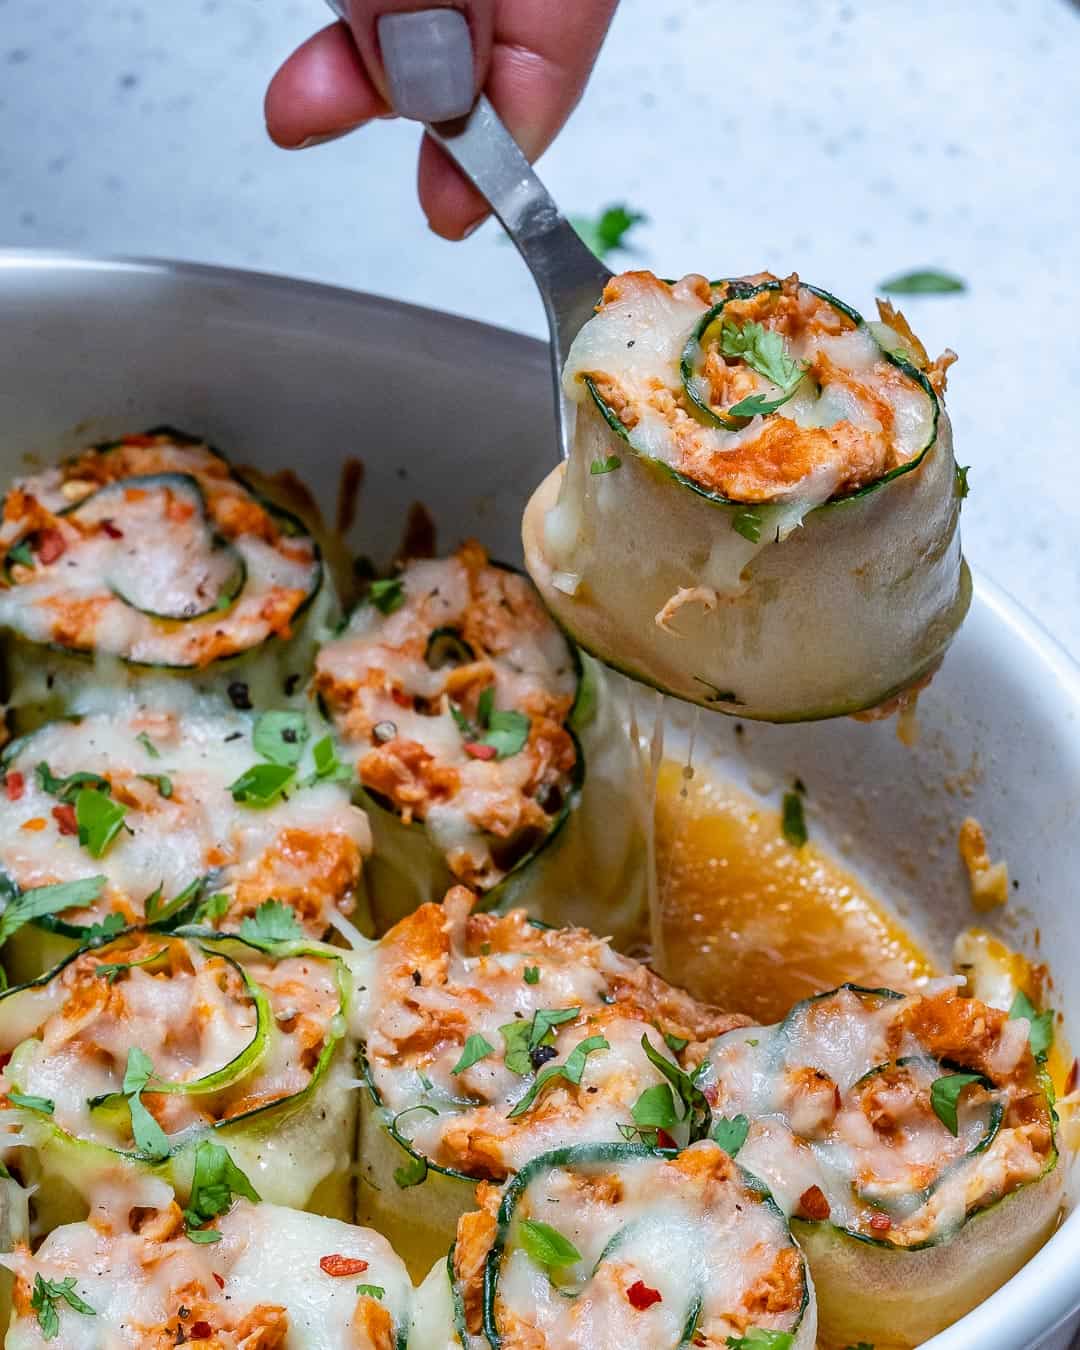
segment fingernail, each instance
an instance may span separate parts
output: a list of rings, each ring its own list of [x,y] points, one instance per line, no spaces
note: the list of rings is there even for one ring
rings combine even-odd
[[[473,235],[487,219],[487,215],[485,214],[467,226],[462,232],[461,239],[463,241]]]
[[[289,149],[301,150],[309,148],[337,140],[366,125],[370,119],[363,119],[350,126],[338,130],[311,136]]]

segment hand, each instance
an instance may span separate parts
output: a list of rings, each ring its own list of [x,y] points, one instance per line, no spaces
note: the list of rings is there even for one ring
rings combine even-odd
[[[484,90],[529,160],[534,161],[551,143],[580,98],[618,0],[455,0],[454,6],[467,13],[474,50],[477,91]],[[337,22],[317,33],[288,58],[271,81],[264,104],[269,136],[282,148],[298,149],[340,136],[373,120],[393,116],[378,47],[376,20],[387,12],[423,8],[423,0],[350,0],[351,26]],[[462,239],[489,214],[486,203],[437,145],[425,136],[420,149],[417,192],[431,228],[446,239]]]

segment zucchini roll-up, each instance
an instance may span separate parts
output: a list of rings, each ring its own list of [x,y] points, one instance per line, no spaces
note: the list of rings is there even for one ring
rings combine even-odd
[[[501,1193],[490,1185],[479,1188],[480,1209],[461,1218],[450,1258],[435,1267],[419,1292],[411,1346],[416,1350],[489,1346],[494,1350],[605,1350],[632,1346],[668,1350],[694,1345],[814,1350],[815,1314],[811,1279],[784,1217],[763,1186],[709,1140],[679,1152],[626,1144],[581,1145],[557,1150],[532,1160]]]
[[[0,1056],[8,1058],[0,1082],[9,1109],[1,1112],[0,1154],[14,1149],[25,1180],[37,1183],[36,1203],[43,1230],[85,1214],[87,1198],[104,1177],[149,1173],[166,1177],[186,1195],[198,1140],[211,1136],[226,1147],[263,1197],[270,1201],[344,1216],[351,1209],[350,1146],[355,1114],[348,1018],[351,982],[333,948],[291,943],[257,945],[211,933],[182,938],[143,931],[74,955],[50,975],[0,995]]]
[[[201,671],[219,661],[262,651],[271,639],[280,647],[310,624],[301,620],[324,585],[320,549],[306,527],[293,515],[260,496],[210,447],[178,432],[164,429],[84,451],[54,468],[17,480],[6,496],[0,528],[0,624],[13,635],[8,675],[20,702],[52,708],[75,697],[86,670],[63,654],[111,658],[140,667]],[[270,697],[280,697],[280,681],[287,673],[306,674],[311,655],[310,642],[289,644],[277,661],[259,663],[276,676]],[[238,669],[232,662],[225,683],[237,681]]]
[[[59,960],[75,944],[135,925],[174,926],[197,916],[214,927],[280,937],[324,937],[335,913],[351,914],[361,890],[362,859],[370,849],[370,827],[337,773],[319,773],[328,763],[313,751],[319,744],[302,713],[272,711],[256,719],[240,713],[193,710],[182,716],[123,699],[116,711],[50,723],[7,746],[0,761],[0,883],[12,912],[33,915],[0,952],[11,979],[30,979]]]
[[[626,803],[626,783],[634,781],[633,752],[603,680],[594,666],[583,667],[577,652],[547,615],[527,577],[489,561],[480,545],[469,542],[451,557],[411,562],[397,577],[375,582],[342,636],[318,653],[315,687],[355,762],[374,837],[374,855],[366,880],[380,932],[421,903],[438,899],[457,880],[485,895],[488,906],[524,903],[541,919],[587,923],[624,944],[639,934],[645,910],[642,824]]]
[[[146,1350],[188,1344],[235,1350],[405,1350],[413,1290],[402,1263],[381,1235],[331,1219],[241,1198],[201,1227],[190,1224],[202,1216],[171,1201],[165,1188],[158,1205],[96,1206],[91,1220],[55,1229],[33,1256],[23,1247],[9,1263],[15,1271],[15,1314],[6,1350]],[[204,1162],[215,1171],[201,1202],[213,1212],[226,1207],[232,1188],[246,1186],[230,1161],[204,1154]]]
[[[867,324],[852,308],[792,276],[711,283],[696,275],[672,284],[638,271],[613,278],[570,350],[564,377],[565,393],[578,404],[573,454],[539,487],[525,514],[526,563],[551,611],[582,647],[631,676],[687,701],[748,718],[790,722],[852,713],[882,704],[932,674],[967,610],[971,584],[960,554],[958,523],[964,480],[954,464],[949,423],[941,402],[947,359],[931,363],[902,316],[883,306],[883,322]]]
[[[688,1045],[744,1021],[698,1003],[584,930],[537,928],[521,910],[502,915],[469,912],[474,896],[458,887],[440,905],[427,904],[402,921],[378,943],[362,980],[356,1015],[364,1040],[360,1063],[367,1090],[362,1095],[360,1216],[408,1245],[421,1270],[447,1246],[458,1216],[470,1206],[477,1180],[503,1180],[539,1153],[565,1143],[629,1139],[685,1145],[706,1132],[707,1110],[680,1065]]]
[[[811,1266],[818,1293],[822,1334],[828,1347],[861,1341],[893,1347],[918,1345],[962,1316],[1010,1277],[1050,1235],[1057,1220],[1063,1188],[1046,1077],[1028,1044],[1030,1023],[950,991],[908,996],[847,986],[796,1005],[780,1025],[733,1030],[715,1041],[698,1079],[714,1110],[739,1142],[738,1161],[764,1180],[788,1213]]]

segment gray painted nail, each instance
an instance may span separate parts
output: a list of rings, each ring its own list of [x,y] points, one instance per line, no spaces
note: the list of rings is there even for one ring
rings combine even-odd
[[[437,123],[464,116],[470,109],[474,100],[474,72],[472,48],[467,20],[459,11],[443,8],[385,15],[378,22],[379,41],[393,107],[400,116],[422,122]]]

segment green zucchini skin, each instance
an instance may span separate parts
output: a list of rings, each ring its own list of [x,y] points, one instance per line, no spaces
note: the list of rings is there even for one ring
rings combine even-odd
[[[634,799],[631,812],[626,809],[627,784],[637,784],[636,750],[624,735],[621,699],[604,672],[567,641],[566,649],[577,679],[574,701],[564,727],[574,740],[578,751],[568,787],[543,836],[482,893],[482,907],[499,911],[522,906],[542,922],[580,924],[613,936],[617,947],[632,947],[643,938],[647,925],[645,873],[645,802]],[[383,933],[422,904],[440,899],[458,880],[422,819],[405,823],[392,805],[359,783],[354,798],[370,818],[374,848],[364,870],[365,899],[377,933]],[[426,643],[429,663],[452,634],[459,651],[469,650],[455,628],[443,626],[434,630]],[[489,567],[522,575],[505,564],[488,562]],[[324,648],[319,662],[332,660],[331,645]],[[346,739],[341,757],[350,757],[354,748]]]
[[[539,485],[526,510],[522,528],[527,567],[554,616],[581,647],[631,678],[688,702],[742,718],[779,722],[815,720],[873,709],[924,679],[935,670],[970,605],[971,584],[959,543],[960,500],[948,418],[924,375],[901,355],[881,349],[884,357],[931,400],[934,433],[918,454],[868,486],[812,509],[783,541],[769,540],[770,520],[782,507],[760,507],[760,543],[736,528],[748,507],[710,491],[667,464],[637,451],[592,381],[585,377],[572,457]],[[685,603],[670,620],[670,633],[653,620],[679,592],[700,587],[712,592],[715,601]],[[618,458],[617,470],[594,474],[589,466]],[[727,300],[706,313],[698,328],[711,324]],[[648,521],[648,547],[642,548],[642,521]],[[846,306],[815,290],[850,316]]]
[[[677,1150],[653,1149],[636,1144],[614,1143],[577,1145],[561,1148],[536,1157],[503,1188],[493,1239],[485,1261],[483,1280],[483,1338],[470,1336],[463,1324],[463,1299],[454,1274],[453,1255],[436,1262],[417,1295],[412,1350],[442,1350],[449,1346],[478,1347],[483,1341],[493,1350],[500,1350],[505,1343],[500,1323],[500,1284],[504,1263],[516,1240],[516,1210],[531,1184],[558,1170],[575,1171],[597,1165],[614,1171],[641,1162],[666,1162],[679,1156]],[[811,1350],[815,1342],[816,1321],[813,1286],[803,1264],[802,1297],[790,1330],[794,1350]],[[746,1187],[775,1216],[778,1230],[789,1238],[786,1221],[759,1180],[736,1168],[736,1182]],[[672,1350],[690,1345],[697,1330],[704,1295],[690,1290],[680,1338]],[[573,1216],[552,1209],[553,1223],[565,1230]],[[593,1275],[619,1236],[618,1231],[606,1245],[593,1268]]]
[[[890,1227],[915,1219],[940,1190],[991,1149],[1006,1123],[1006,1102],[1000,1094],[987,1104],[984,1130],[920,1190],[892,1195],[850,1178],[858,1220],[837,1217],[812,1219],[796,1212],[791,1219],[792,1230],[806,1254],[818,1294],[821,1346],[834,1350],[862,1341],[901,1350],[917,1347],[964,1316],[1005,1282],[1042,1246],[1058,1224],[1066,1179],[1053,1140],[1054,1112],[1047,1108],[1052,1143],[1038,1173],[1014,1185],[1006,1195],[978,1195],[965,1185],[959,1192],[967,1209],[955,1214],[950,1204],[938,1212],[936,1227],[924,1239],[915,1234],[889,1237]],[[761,1072],[778,1078],[826,1062],[815,1057],[829,1052],[811,1046],[788,1058],[788,1043],[816,1006],[841,994],[853,995],[872,1011],[920,997],[848,984],[801,1001],[773,1028],[743,1028],[726,1035],[754,1046]],[[789,1155],[768,1141],[784,1132],[788,1111],[767,1095],[759,1115],[737,1091],[725,1099],[725,1078],[711,1056],[704,1089],[714,1084],[721,1098],[716,1112],[747,1114],[751,1132],[738,1157],[764,1176],[783,1175]],[[923,1082],[974,1068],[956,1053],[935,1056],[921,1049],[845,1080],[836,1061],[827,1061],[837,1092],[856,1093],[873,1079],[894,1066],[926,1071]],[[827,1197],[835,1206],[843,1195],[839,1156],[827,1151],[822,1178],[835,1172]],[[822,1045],[840,1044],[843,1035],[859,1048],[859,1033],[842,1028],[823,1038]],[[865,1210],[885,1218],[880,1236],[866,1228]],[[806,1166],[794,1172],[803,1186],[817,1174]],[[804,1151],[813,1150],[817,1126],[806,1126],[813,1131],[801,1142]],[[751,1064],[741,1064],[730,1081],[744,1081]],[[797,1209],[794,1187],[791,1197],[780,1196],[789,1209]],[[945,1013],[929,1018],[947,1028]],[[794,1135],[804,1127],[786,1124]],[[986,1087],[996,1085],[980,1073]]]
[[[16,712],[14,731],[22,732],[74,710],[84,709],[89,672],[93,670],[95,684],[109,684],[113,690],[197,691],[220,700],[230,685],[246,685],[253,705],[281,706],[284,693],[307,680],[317,644],[337,620],[340,610],[332,579],[327,575],[318,538],[297,516],[261,492],[230,467],[220,451],[174,428],[156,428],[138,437],[93,448],[105,456],[129,444],[167,438],[159,448],[164,456],[186,452],[222,467],[232,485],[239,488],[272,517],[283,538],[309,539],[313,561],[304,595],[291,614],[289,637],[270,634],[246,649],[205,663],[161,659],[143,660],[27,638],[9,623],[0,652],[4,695]],[[222,621],[227,622],[231,606],[244,595],[251,577],[248,566],[231,541],[210,530],[213,551],[225,550],[236,557],[225,583],[203,612],[161,615],[148,608],[137,610],[162,632],[217,622],[219,602],[223,603]],[[197,499],[205,520],[206,504],[202,486],[191,472],[177,470],[113,480],[55,514],[75,515],[104,495],[138,479],[145,484],[171,483]],[[78,455],[67,463],[75,467]]]
[[[41,1110],[15,1107],[27,1147],[29,1180],[38,1186],[38,1222],[42,1232],[85,1217],[95,1186],[110,1175],[139,1174],[167,1180],[183,1201],[189,1192],[197,1143],[208,1136],[227,1146],[234,1161],[246,1173],[261,1196],[270,1202],[346,1219],[352,1218],[351,1141],[355,1133],[356,1104],[351,1061],[354,1042],[349,1028],[353,981],[337,949],[303,941],[258,945],[200,928],[188,928],[173,937],[221,956],[236,967],[253,958],[277,962],[294,956],[331,964],[340,1002],[308,1081],[299,1091],[204,1126],[194,1125],[170,1137],[170,1156],[159,1162],[148,1162],[138,1151],[117,1147],[68,1132]],[[163,1084],[160,1090],[215,1094],[241,1084],[271,1050],[275,1022],[264,991],[255,989],[245,971],[245,981],[259,1014],[255,1034],[239,1059],[191,1084]],[[86,951],[80,948],[47,974],[0,993],[0,1020],[6,1005],[18,1016],[16,1001],[27,992],[45,988]],[[32,1037],[15,1047],[9,1068],[9,1085],[18,1083],[19,1061]],[[109,1098],[98,1109],[115,1109]],[[152,1080],[148,1092],[159,1090]]]

